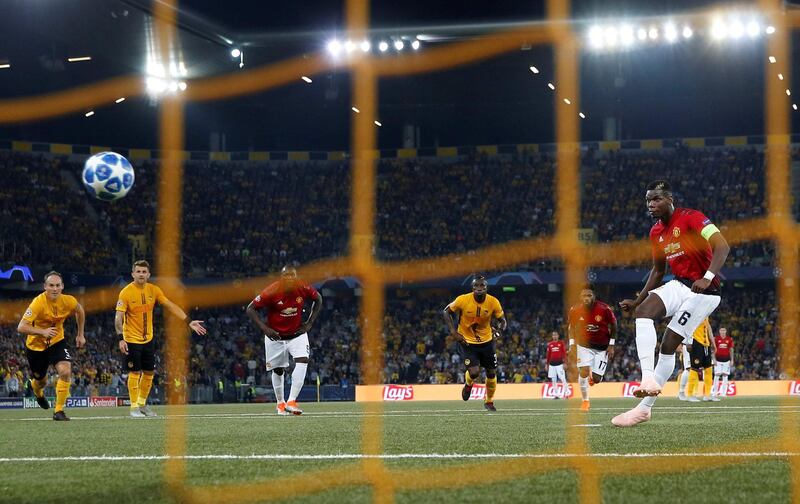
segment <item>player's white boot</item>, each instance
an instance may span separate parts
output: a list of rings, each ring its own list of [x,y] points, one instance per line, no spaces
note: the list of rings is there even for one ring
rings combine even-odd
[[[141,405],[143,406],[139,406],[139,411],[144,415],[147,417],[155,417],[158,415],[153,411],[146,405]]]
[[[687,398],[687,401],[690,402],[696,403],[701,402],[701,399],[696,396],[691,396]]]
[[[687,397],[685,393],[683,392],[679,392],[678,397],[679,400],[682,401],[687,401]]]
[[[641,398],[648,397],[657,396],[661,394],[662,388],[656,381],[654,378],[649,378],[642,381],[638,389],[633,392],[634,397]]]
[[[130,409],[130,416],[133,418],[146,418],[146,414],[142,412],[138,406]]]
[[[634,407],[634,408],[626,412],[616,416],[610,421],[614,426],[621,427],[631,427],[650,420],[651,418],[651,412],[649,408],[644,408]]]

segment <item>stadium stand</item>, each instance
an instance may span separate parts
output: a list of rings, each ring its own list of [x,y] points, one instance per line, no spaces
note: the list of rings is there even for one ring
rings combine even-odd
[[[275,271],[288,262],[297,264],[345,254],[349,222],[350,181],[346,163],[338,162],[288,162],[281,164],[212,161],[187,163],[183,223],[183,268],[187,277],[237,278]],[[450,162],[423,158],[381,161],[377,197],[378,256],[385,260],[418,258],[450,253],[467,253],[484,245],[551,233],[554,227],[552,194],[554,163],[550,154],[529,153],[504,156],[479,155]],[[0,152],[0,161],[9,171],[9,183],[0,189],[4,197],[0,207],[3,216],[1,245],[6,260],[23,260],[35,267],[57,266],[63,270],[95,274],[120,274],[133,257],[153,257],[157,162],[138,162],[135,193],[113,205],[91,200],[97,220],[66,217],[86,214],[87,199],[62,171],[78,176],[80,163],[43,155]],[[593,231],[598,241],[645,237],[651,223],[645,211],[642,187],[664,172],[676,182],[676,199],[679,204],[703,209],[717,223],[764,215],[763,153],[751,147],[682,150],[586,152],[583,156],[582,226]],[[728,266],[771,265],[774,259],[771,244],[758,242],[735,248],[728,260]],[[56,248],[29,247],[41,229],[58,229]],[[559,269],[558,263],[544,260],[516,268],[534,270]],[[67,245],[78,235],[92,247],[78,249]],[[47,213],[36,211],[46,199],[54,208]],[[111,250],[125,251],[114,258]]]

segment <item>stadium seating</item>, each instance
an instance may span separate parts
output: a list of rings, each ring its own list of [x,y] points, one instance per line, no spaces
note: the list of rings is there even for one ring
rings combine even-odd
[[[348,165],[340,162],[294,162],[280,165],[234,162],[188,162],[185,169],[182,263],[187,277],[235,278],[275,271],[288,262],[298,264],[346,253],[349,224],[350,181]],[[380,163],[377,193],[377,255],[384,260],[403,260],[452,253],[468,253],[487,244],[549,234],[553,231],[553,186],[554,162],[550,154],[529,154],[512,157],[480,156],[449,163],[436,159],[385,160]],[[64,270],[100,274],[120,274],[120,267],[134,257],[153,256],[155,220],[157,162],[136,162],[136,187],[130,196],[111,205],[86,198],[77,185],[71,186],[58,173],[61,168],[78,175],[81,166],[75,162],[36,155],[0,153],[0,164],[6,165],[10,181],[0,189],[3,196],[0,211],[4,216],[0,241],[6,260],[24,260],[33,267],[56,266]],[[582,158],[582,227],[594,230],[598,241],[645,237],[651,221],[645,211],[643,187],[660,176],[674,181],[677,204],[703,209],[717,224],[764,214],[763,154],[752,148],[708,149],[585,153]],[[728,266],[771,265],[774,257],[771,244],[756,242],[736,247],[728,261]],[[53,235],[58,247],[31,247],[42,229],[58,229]],[[515,269],[547,270],[561,267],[557,261],[544,260],[520,265]],[[92,203],[98,217],[85,218],[87,201]],[[78,235],[86,247],[70,246]],[[46,202],[50,205],[48,213],[36,211]],[[110,250],[125,251],[118,257],[110,257]],[[144,237],[142,241],[128,239],[136,234]]]

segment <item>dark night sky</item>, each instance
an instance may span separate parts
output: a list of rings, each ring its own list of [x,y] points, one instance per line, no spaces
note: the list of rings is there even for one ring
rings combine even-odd
[[[764,38],[719,44],[697,36],[691,41],[613,53],[582,52],[581,66],[582,109],[590,116],[582,123],[584,140],[602,140],[604,117],[620,119],[622,139],[757,134],[763,131]],[[420,127],[420,146],[537,142],[553,141],[553,94],[545,85],[553,76],[552,51],[546,46],[520,50],[477,64],[426,75],[382,80],[379,87],[380,148],[401,147],[404,123]],[[23,96],[63,89],[112,76],[141,72],[144,64],[145,1],[83,0],[58,4],[37,0],[10,0],[0,4],[0,57],[12,60],[12,70],[0,70],[0,96]],[[343,72],[316,76],[311,86],[299,81],[274,91],[232,100],[187,106],[187,147],[207,151],[211,132],[225,133],[228,150],[336,150],[348,148],[351,116],[350,78]],[[215,0],[185,0],[180,7],[210,22],[201,28],[202,37],[181,29],[181,42],[192,77],[238,71],[223,45],[206,40],[209,34],[224,33],[244,43],[247,68],[319,50],[343,25],[342,1],[271,2],[237,2],[236,8]],[[0,138],[125,146],[155,147],[157,143],[157,109],[145,97],[99,108],[90,120],[79,114],[28,124],[0,126]],[[379,28],[442,27],[479,23],[498,23],[541,19],[545,12],[541,2],[505,1],[490,3],[483,1],[372,2],[372,24]],[[574,17],[587,22],[624,16],[679,13],[698,6],[699,2],[625,2],[577,1]],[[63,65],[64,57],[78,53],[91,53],[95,58],[91,63]],[[531,64],[543,70],[537,78],[527,70]],[[187,25],[198,26],[196,17],[186,15]],[[473,36],[467,28],[459,36]]]

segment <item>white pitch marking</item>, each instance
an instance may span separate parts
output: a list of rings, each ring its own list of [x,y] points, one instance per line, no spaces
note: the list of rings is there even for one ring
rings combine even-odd
[[[174,460],[350,460],[373,459],[391,460],[402,459],[551,459],[578,458],[622,458],[698,457],[708,458],[723,457],[770,458],[779,458],[800,456],[800,452],[771,452],[677,452],[655,453],[523,453],[427,453],[379,454],[375,455],[352,453],[354,454],[251,454],[247,455],[225,454],[190,455],[175,456],[165,455],[101,455],[50,457],[0,457],[0,463],[7,462],[15,463],[22,462],[65,462],[70,461],[85,462],[108,461],[151,461]]]
[[[575,424],[574,427],[600,427],[603,425],[601,424]]]
[[[381,413],[349,412],[327,412],[307,413],[295,418],[318,419],[343,418],[372,418],[376,417],[391,418],[452,417],[475,416],[488,416],[483,410],[442,410],[412,411],[406,412],[392,411]],[[91,416],[87,417],[73,416],[72,420],[84,421],[89,420],[122,420],[142,422],[181,418],[198,419],[222,419],[245,420],[261,418],[266,419],[274,418],[286,421],[284,417],[276,415],[270,412],[258,413],[190,414],[180,415],[161,415],[153,419],[130,419],[127,415],[111,416]],[[673,407],[655,408],[657,412],[665,415],[678,414],[727,414],[750,413],[782,413],[795,414],[800,413],[800,407],[793,406],[785,407],[764,407],[754,410],[749,407]],[[522,416],[526,417],[541,416],[563,416],[569,414],[570,410],[564,409],[508,409],[499,411],[500,416]],[[50,417],[27,417],[23,418],[0,418],[0,422],[37,421],[51,421]],[[600,410],[621,411],[621,408],[593,408],[593,410]]]

